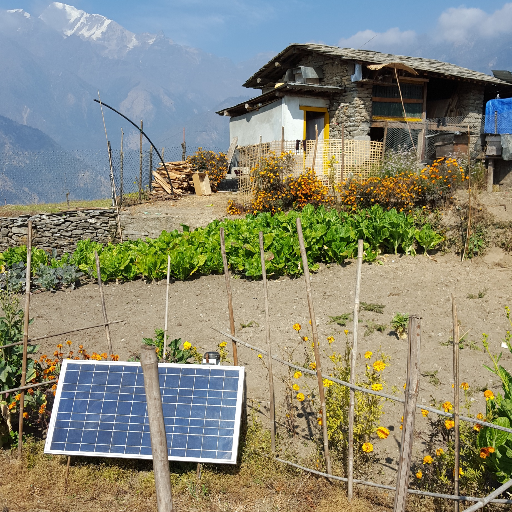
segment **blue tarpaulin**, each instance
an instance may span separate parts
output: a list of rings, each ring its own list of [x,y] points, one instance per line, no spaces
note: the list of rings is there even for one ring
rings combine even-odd
[[[496,133],[499,134],[512,134],[512,98],[507,98],[505,99],[496,99],[488,101],[486,105],[485,120],[485,133],[492,134]]]

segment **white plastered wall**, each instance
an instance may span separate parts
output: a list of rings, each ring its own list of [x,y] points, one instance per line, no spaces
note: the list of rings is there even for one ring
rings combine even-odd
[[[230,119],[230,140],[238,136],[238,146],[244,146],[259,143],[260,135],[262,142],[281,140],[281,127],[284,127],[284,140],[302,140],[304,136],[304,111],[299,107],[313,107],[328,108],[328,100],[320,98],[293,96],[285,96],[285,97],[257,110]]]

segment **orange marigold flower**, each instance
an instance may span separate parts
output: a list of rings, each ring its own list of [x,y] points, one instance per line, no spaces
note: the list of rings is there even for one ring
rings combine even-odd
[[[453,420],[446,420],[445,422],[445,426],[447,430],[449,430],[454,427],[455,423]]]
[[[493,400],[495,397],[492,391],[491,390],[487,390],[484,393],[484,397],[486,398],[486,402],[488,400]]]

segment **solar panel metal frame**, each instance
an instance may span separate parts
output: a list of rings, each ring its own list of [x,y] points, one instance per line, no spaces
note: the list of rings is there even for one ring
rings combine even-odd
[[[66,382],[67,371],[75,366],[98,365],[112,366],[135,367],[140,368],[134,375],[143,374],[140,362],[73,360],[63,360],[53,408],[44,450],[45,453],[54,454],[86,456],[111,457],[145,459],[152,459],[151,446],[149,444],[149,453],[139,454],[105,451],[60,450],[51,448],[58,416],[60,405],[67,400],[62,400],[63,389]],[[169,454],[168,459],[171,460],[192,462],[236,464],[239,439],[244,380],[244,368],[235,366],[201,365],[182,364],[160,363],[159,368],[159,376],[162,377],[161,371],[170,368],[192,369],[230,371],[236,370],[238,379],[236,393],[235,417],[233,427],[231,458],[227,459],[209,458],[205,457],[173,456]],[[149,424],[147,416],[146,396],[145,392],[138,395],[142,397],[138,403],[134,398],[133,403],[143,404],[145,410],[143,415],[144,421],[141,439],[145,432],[149,432]],[[164,388],[160,385],[163,396],[165,389],[195,389],[186,387],[182,388]],[[207,404],[204,404],[206,421]],[[166,423],[166,433],[169,438],[168,426]],[[168,451],[170,452],[172,447],[168,442]],[[130,446],[126,440],[125,449]],[[207,391],[220,391],[213,388]],[[217,437],[220,438],[220,426],[218,427],[219,433]],[[113,428],[112,433],[119,432]],[[141,446],[141,451],[143,447],[147,450],[146,446]],[[94,400],[89,398],[88,403]],[[95,432],[104,432],[99,429]],[[140,417],[141,414],[133,416]],[[104,400],[95,400],[100,402]]]

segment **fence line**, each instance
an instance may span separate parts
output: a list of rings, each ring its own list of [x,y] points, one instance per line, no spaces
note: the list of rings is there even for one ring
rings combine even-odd
[[[358,391],[377,396],[405,404],[405,399],[370,389],[351,384],[331,376],[322,375],[323,378],[337,383],[344,386]],[[459,419],[470,423],[488,427],[510,433],[512,433],[512,428],[503,427],[499,425],[468,417],[459,414]],[[267,351],[247,343],[242,340],[212,326],[209,326],[215,331],[243,345],[264,355],[268,355]],[[307,368],[297,365],[281,359],[276,356],[272,355],[273,359],[283,364],[306,373],[316,376],[316,372]],[[454,413],[450,413],[436,409],[430,406],[421,404],[417,404],[416,409],[422,409],[445,417],[454,418]]]

